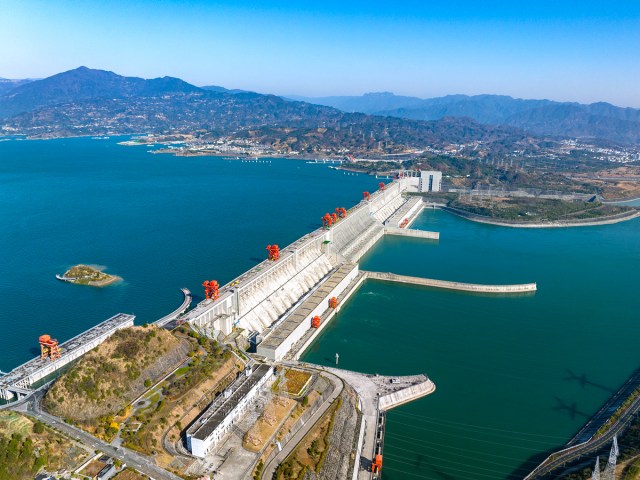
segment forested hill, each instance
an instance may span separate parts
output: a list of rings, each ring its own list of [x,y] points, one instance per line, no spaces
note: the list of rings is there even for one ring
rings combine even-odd
[[[320,150],[346,144],[353,151],[376,149],[384,153],[397,153],[409,148],[477,141],[512,146],[518,142],[531,143],[529,136],[518,129],[481,125],[469,119],[444,119],[427,122],[417,120],[343,112],[335,108],[284,99],[280,97],[214,87],[200,88],[175,78],[167,77],[149,80],[121,76],[111,72],[82,67],[18,87],[0,97],[0,124],[7,131],[41,137],[149,132],[158,133],[180,132],[184,133],[205,132],[211,135],[253,136],[281,144],[286,142],[293,130],[297,136],[306,135],[316,138],[315,147]],[[328,135],[317,135],[329,131]]]

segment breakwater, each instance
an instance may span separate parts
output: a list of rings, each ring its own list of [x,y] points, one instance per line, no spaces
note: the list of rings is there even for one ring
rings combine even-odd
[[[536,283],[505,285],[496,285],[474,284],[458,282],[439,280],[417,277],[401,275],[391,273],[366,271],[365,273],[368,279],[383,281],[411,284],[443,289],[477,293],[510,294],[527,293],[534,292],[538,289]]]
[[[441,233],[422,230],[418,230],[406,228],[390,227],[385,227],[384,232],[386,234],[401,236],[420,238],[439,240]]]

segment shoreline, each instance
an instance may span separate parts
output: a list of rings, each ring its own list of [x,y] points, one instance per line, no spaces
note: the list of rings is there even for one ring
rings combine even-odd
[[[506,221],[496,220],[491,218],[473,214],[447,206],[436,206],[436,208],[443,210],[460,217],[474,222],[513,228],[559,228],[582,227],[615,224],[634,219],[640,217],[640,210],[633,210],[619,214],[611,215],[597,219],[590,219],[569,221],[555,221],[531,223],[511,223]]]
[[[65,277],[63,273],[63,275],[56,274],[56,279],[57,279],[63,282],[77,285],[81,285],[94,287],[101,288],[123,280],[121,277],[114,275],[109,275],[109,278],[99,281],[91,281],[87,283],[79,283],[76,278]]]

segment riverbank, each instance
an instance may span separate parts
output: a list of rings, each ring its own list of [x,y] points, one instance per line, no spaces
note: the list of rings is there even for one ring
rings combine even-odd
[[[458,216],[475,222],[514,228],[556,228],[579,227],[593,226],[614,224],[631,220],[640,217],[640,210],[630,210],[630,211],[598,218],[577,219],[560,221],[536,222],[512,222],[505,220],[500,220],[489,217],[478,215],[448,206],[435,206],[438,208]]]

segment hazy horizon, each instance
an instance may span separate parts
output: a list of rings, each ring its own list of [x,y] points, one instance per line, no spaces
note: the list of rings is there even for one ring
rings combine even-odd
[[[92,1],[81,4],[67,0],[52,3],[41,0],[0,0],[0,42],[7,47],[0,59],[0,76],[7,78],[44,78],[82,65],[145,78],[175,76],[195,85],[215,85],[264,93],[312,97],[348,95],[387,91],[400,95],[430,98],[459,93],[469,95],[494,94],[525,98],[587,103],[603,101],[621,106],[640,107],[640,92],[634,79],[640,78],[640,62],[636,62],[640,44],[640,4],[614,0],[609,2],[568,0],[559,5],[548,0],[527,4],[493,0],[481,4],[468,0],[446,2],[415,2],[355,1],[345,5],[333,0],[320,3],[272,0],[240,6],[228,0],[216,1]]]

